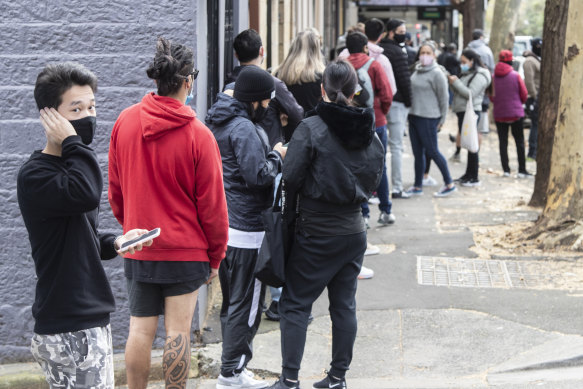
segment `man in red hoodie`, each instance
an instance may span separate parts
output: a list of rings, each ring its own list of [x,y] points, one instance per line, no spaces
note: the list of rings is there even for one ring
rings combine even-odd
[[[125,357],[129,388],[146,388],[149,374],[151,346],[155,336],[159,315],[163,314],[166,331],[163,366],[167,387],[185,387],[190,363],[190,330],[199,287],[216,276],[227,247],[228,231],[227,207],[223,186],[221,158],[217,143],[209,129],[197,119],[194,111],[187,105],[198,71],[194,69],[193,52],[190,48],[159,38],[155,57],[147,72],[148,76],[156,81],[158,91],[145,96],[141,102],[128,108],[121,113],[112,131],[109,155],[109,200],[114,214],[126,232],[139,225],[149,228],[161,227],[161,234],[147,250],[125,256],[124,262],[128,288],[131,319]]]
[[[368,40],[367,36],[359,32],[355,32],[348,35],[346,39],[346,45],[350,54],[347,59],[354,67],[357,70],[366,65],[372,60],[368,68],[368,73],[372,86],[374,97],[375,125],[376,132],[383,145],[385,152],[387,147],[387,121],[386,116],[392,103],[393,95],[387,75],[379,62],[368,56]],[[392,204],[389,198],[389,185],[386,172],[386,166],[384,164],[381,181],[377,190],[377,195],[380,201],[379,207],[380,215],[377,222],[381,225],[389,225],[395,223],[395,218],[391,211],[392,209]],[[372,278],[374,274],[372,270],[363,266],[359,278],[361,279]],[[367,226],[369,227],[370,210],[366,202],[362,204],[363,215]]]

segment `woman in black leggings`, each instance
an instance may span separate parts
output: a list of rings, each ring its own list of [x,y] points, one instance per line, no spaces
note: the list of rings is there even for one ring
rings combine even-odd
[[[333,324],[332,335],[332,358],[330,371],[325,378],[314,384],[313,388],[345,387],[345,372],[349,369],[357,329],[355,297],[358,277],[366,247],[366,227],[362,216],[360,204],[368,199],[380,181],[384,163],[384,149],[374,130],[374,112],[372,108],[357,108],[350,105],[358,82],[355,70],[347,61],[334,61],[327,66],[323,75],[322,89],[323,101],[316,106],[314,115],[303,120],[295,131],[290,142],[283,170],[283,179],[290,198],[299,193],[299,215],[297,219],[295,240],[286,269],[286,281],[279,304],[283,367],[282,375],[271,389],[299,388],[298,375],[305,345],[307,324],[313,303],[327,287],[330,304],[330,316]]]

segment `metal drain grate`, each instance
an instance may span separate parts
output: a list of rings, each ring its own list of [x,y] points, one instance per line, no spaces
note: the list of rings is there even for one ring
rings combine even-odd
[[[465,287],[504,288],[535,288],[551,280],[550,275],[541,267],[519,261],[510,261],[475,259],[443,257],[430,257],[418,256],[417,260],[418,282],[422,285]]]

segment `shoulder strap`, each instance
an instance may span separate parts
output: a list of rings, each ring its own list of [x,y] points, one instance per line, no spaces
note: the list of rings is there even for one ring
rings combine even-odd
[[[371,58],[360,68],[368,72],[368,70],[374,60],[374,58]]]

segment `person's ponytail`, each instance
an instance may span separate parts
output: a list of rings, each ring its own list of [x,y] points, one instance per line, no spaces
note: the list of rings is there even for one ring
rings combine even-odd
[[[329,63],[324,71],[323,78],[323,86],[327,96],[334,103],[342,105],[350,105],[351,103],[348,97],[353,95],[355,93],[358,80],[356,72],[351,64],[344,60],[336,60]]]

